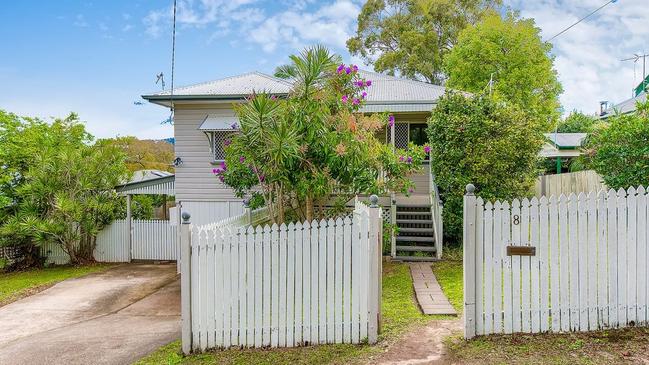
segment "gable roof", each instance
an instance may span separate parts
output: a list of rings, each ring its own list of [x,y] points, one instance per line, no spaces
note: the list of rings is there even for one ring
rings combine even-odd
[[[398,112],[430,112],[438,100],[445,92],[445,87],[424,82],[405,79],[364,70],[359,70],[359,76],[364,79],[372,81],[372,85],[367,88],[367,96],[365,105],[361,108],[361,112],[381,112],[385,111]],[[233,76],[218,80],[178,88],[174,89],[174,100],[240,100],[255,92],[264,92],[277,95],[285,95],[290,92],[292,85],[291,81],[278,78],[258,72],[252,72],[240,75]],[[153,102],[158,101],[169,101],[171,96],[170,90],[141,96],[145,99]]]
[[[550,140],[550,142],[559,148],[574,148],[581,147],[585,138],[587,137],[587,133],[544,133],[545,137]]]
[[[183,87],[175,88],[173,98],[178,100],[189,99],[241,99],[251,94],[255,91],[260,92],[266,92],[272,94],[286,94],[290,91],[292,84],[288,81],[258,72],[254,71],[249,73],[228,77],[222,79],[201,83]],[[142,97],[148,100],[169,100],[171,96],[170,90],[166,90],[161,92],[144,95]]]

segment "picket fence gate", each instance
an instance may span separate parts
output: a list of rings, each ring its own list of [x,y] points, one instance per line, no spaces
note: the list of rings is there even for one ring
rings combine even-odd
[[[181,226],[181,243],[182,257],[190,256],[192,260],[182,260],[182,346],[185,353],[213,348],[244,347],[291,347],[312,344],[337,343],[359,343],[366,339],[371,343],[376,342],[379,328],[381,284],[381,209],[377,206],[370,208],[358,201],[351,217],[293,224],[237,227],[226,223],[191,227],[187,214]]]
[[[131,247],[129,247],[129,226],[127,220],[122,219],[113,221],[98,233],[93,257],[99,262],[129,262],[133,260],[177,260],[179,249],[177,234],[177,226],[172,226],[168,220],[133,220],[131,224]],[[68,255],[62,248],[60,244],[54,243],[45,243],[41,249],[42,254],[47,257],[46,263],[60,265],[69,263],[70,259]]]
[[[649,225],[649,195],[644,187],[604,191],[565,196],[506,202],[487,203],[473,195],[474,187],[469,184],[464,201],[464,258],[465,338],[494,333],[586,331],[649,324],[649,267],[648,263]]]

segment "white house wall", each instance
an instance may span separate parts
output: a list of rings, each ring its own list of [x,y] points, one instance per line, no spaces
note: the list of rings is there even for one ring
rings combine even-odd
[[[238,215],[244,212],[243,203],[239,200],[235,201],[223,201],[219,202],[215,201],[182,201],[182,212],[188,212],[191,216],[190,223],[197,225],[201,225],[216,222],[226,218]]]
[[[197,129],[208,115],[236,116],[230,103],[224,104],[196,105],[177,105],[175,111],[174,125],[175,141],[175,155],[182,159],[182,163],[175,171],[175,193],[177,201],[227,201],[236,199],[231,191],[216,178],[212,172],[212,155],[209,142],[204,132]]]

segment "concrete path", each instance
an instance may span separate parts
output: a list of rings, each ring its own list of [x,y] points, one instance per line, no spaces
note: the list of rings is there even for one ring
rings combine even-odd
[[[434,315],[458,315],[444,294],[432,271],[430,263],[411,263],[409,264],[416,296],[419,304],[424,314]]]
[[[0,308],[0,364],[49,364],[129,364],[161,346],[180,337],[180,287],[175,265],[128,264],[119,266],[102,273],[92,274],[81,278],[66,280],[42,292]]]

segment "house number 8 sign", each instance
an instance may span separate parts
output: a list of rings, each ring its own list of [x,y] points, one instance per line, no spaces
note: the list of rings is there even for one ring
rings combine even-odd
[[[513,224],[515,225],[519,225],[520,223],[520,216],[518,215],[513,215]]]

